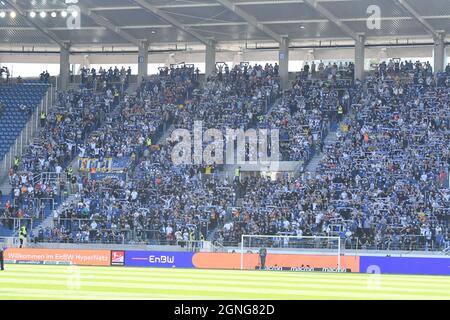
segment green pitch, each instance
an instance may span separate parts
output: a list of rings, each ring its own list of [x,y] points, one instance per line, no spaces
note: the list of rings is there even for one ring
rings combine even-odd
[[[450,299],[450,277],[352,274],[300,273],[280,272],[203,270],[125,268],[119,267],[88,267],[20,265],[7,265],[7,270],[0,273],[0,299],[160,299],[195,300],[218,299],[419,299]]]

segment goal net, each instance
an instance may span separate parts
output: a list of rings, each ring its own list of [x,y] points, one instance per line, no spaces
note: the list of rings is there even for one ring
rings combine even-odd
[[[241,244],[241,270],[276,270],[304,272],[347,272],[347,268],[342,268],[341,261],[341,239],[338,237],[316,236],[265,235],[242,235]]]

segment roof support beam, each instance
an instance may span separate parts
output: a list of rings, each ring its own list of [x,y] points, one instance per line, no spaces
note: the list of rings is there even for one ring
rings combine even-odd
[[[112,23],[110,21],[89,9],[79,3],[78,2],[78,6],[83,14],[90,17],[96,23],[110,30],[129,42],[139,47],[141,46],[141,40],[138,39],[133,36]]]
[[[356,33],[341,21],[333,14],[331,12],[321,5],[320,5],[318,0],[303,0],[304,2],[316,11],[325,17],[331,22],[333,23],[340,29],[356,41],[360,40],[359,39],[358,34]]]
[[[52,32],[48,30],[45,29],[35,22],[28,17],[27,12],[14,2],[10,0],[4,0],[4,2],[11,6],[20,15],[26,20],[29,25],[35,28],[45,35],[48,38],[59,45],[62,48],[70,49],[69,48],[66,43],[64,43],[57,35]]]
[[[228,0],[215,0],[228,9],[248,22],[248,23],[267,35],[272,39],[279,43],[283,43],[283,36],[279,34],[274,31],[269,27],[260,22],[253,16],[249,14],[237,6],[237,4],[233,3]]]
[[[160,9],[153,5],[151,5],[145,1],[141,0],[129,0],[135,3],[141,7],[145,10],[157,16],[166,21],[175,27],[189,34],[207,46],[209,44],[209,40],[201,35],[195,31],[186,26],[175,19],[168,14],[164,12]]]
[[[417,12],[414,8],[409,5],[406,0],[395,0],[395,3],[408,13],[417,21],[435,38],[439,37],[439,33]]]

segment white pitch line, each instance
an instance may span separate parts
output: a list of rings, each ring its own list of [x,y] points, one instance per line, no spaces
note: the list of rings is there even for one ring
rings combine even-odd
[[[202,279],[208,278],[213,279],[229,279],[244,280],[248,281],[253,280],[263,280],[268,281],[273,280],[288,281],[300,279],[313,279],[317,278],[317,281],[322,281],[326,282],[330,280],[348,281],[348,279],[365,281],[370,277],[378,276],[384,281],[392,281],[400,283],[406,282],[409,283],[418,283],[437,284],[441,285],[446,284],[450,285],[450,277],[430,277],[425,276],[421,278],[406,276],[395,277],[392,275],[378,274],[380,275],[366,274],[353,274],[349,278],[350,274],[308,273],[297,273],[291,272],[287,273],[269,272],[258,272],[249,278],[246,274],[239,271],[228,274],[229,271],[216,272],[210,276],[205,276],[205,274],[187,269],[171,269],[167,270],[163,269],[142,269],[139,273],[137,269],[129,270],[126,268],[116,269],[118,268],[110,268],[114,270],[98,268],[89,273],[93,275],[120,275],[128,276],[151,275],[159,277],[163,277],[173,278],[178,277],[182,278],[184,277]],[[37,271],[36,268],[30,268],[29,272],[46,274],[48,271],[41,270]],[[59,269],[57,273],[63,273],[67,270],[71,269]],[[80,267],[80,272],[83,273],[88,270]],[[48,269],[54,274],[56,269]]]
[[[319,296],[347,297],[355,299],[362,299],[366,298],[371,299],[377,298],[382,299],[394,299],[398,298],[403,299],[450,299],[450,294],[446,297],[439,295],[423,295],[413,291],[413,295],[406,291],[403,293],[396,293],[380,292],[373,291],[369,292],[348,292],[349,286],[343,287],[341,291],[336,290],[336,288],[328,288],[325,286],[312,285],[308,290],[290,289],[249,288],[244,287],[234,288],[211,286],[204,285],[200,283],[194,283],[190,285],[182,285],[176,284],[172,285],[164,284],[130,284],[103,282],[85,282],[82,284],[86,287],[120,288],[128,290],[135,289],[163,290],[186,291],[203,291],[214,292],[219,294],[224,292],[242,294],[242,293],[257,294],[283,295],[304,296],[318,295]],[[0,279],[0,283],[46,285],[64,285],[64,282],[48,280],[22,280],[18,279],[7,281],[1,281],[5,279]]]
[[[261,282],[250,280],[244,282],[240,279],[229,278],[227,279],[213,279],[207,278],[203,279],[199,279],[200,283],[226,286],[233,285],[238,287],[243,285],[253,287],[283,287],[290,288],[295,286],[306,287],[310,285],[318,286],[323,284],[330,288],[350,288],[362,290],[368,287],[369,284],[376,280],[384,290],[401,291],[409,289],[416,289],[421,292],[440,292],[445,294],[450,292],[450,284],[446,290],[442,283],[426,284],[428,283],[411,283],[395,281],[386,281],[375,276],[374,278],[363,279],[356,281],[335,280],[302,278],[286,281],[286,279],[281,279],[275,282],[267,279],[260,279],[265,281]],[[160,283],[193,283],[197,279],[193,279],[188,276],[182,277],[161,277],[123,276],[104,276],[80,275],[80,281],[90,280],[96,282],[101,280],[106,281],[120,281],[126,283],[134,283],[132,282],[153,284]],[[64,280],[71,274],[51,274],[45,275],[45,279]],[[18,272],[14,273],[9,272],[8,276],[12,275],[16,275],[22,279],[27,278],[35,279],[40,276],[32,273],[26,274],[22,274]]]

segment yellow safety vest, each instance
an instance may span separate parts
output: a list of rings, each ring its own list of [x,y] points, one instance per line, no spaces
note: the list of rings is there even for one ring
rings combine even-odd
[[[238,167],[236,170],[235,168],[235,177],[240,177],[241,173],[241,171]]]
[[[338,108],[338,114],[343,114],[344,112],[343,108],[344,107],[340,106]]]
[[[25,229],[21,229],[19,235],[19,239],[25,239],[25,238],[27,235],[27,233]]]

